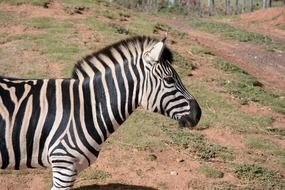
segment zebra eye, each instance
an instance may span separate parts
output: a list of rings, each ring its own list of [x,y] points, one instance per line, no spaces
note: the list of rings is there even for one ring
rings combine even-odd
[[[164,79],[168,84],[172,84],[175,83],[175,79],[172,77],[165,77]]]

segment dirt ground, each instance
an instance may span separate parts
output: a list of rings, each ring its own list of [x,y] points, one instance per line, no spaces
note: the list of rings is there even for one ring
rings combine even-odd
[[[237,180],[229,170],[222,179],[210,179],[201,174],[198,169],[201,165],[200,161],[193,156],[183,150],[175,149],[166,144],[164,149],[149,149],[143,150],[134,146],[129,145],[111,144],[107,142],[100,155],[98,161],[90,168],[108,172],[112,176],[100,181],[100,186],[86,180],[77,180],[75,188],[85,185],[80,189],[121,190],[145,190],[168,189],[184,190],[185,189],[212,189],[211,186],[199,184],[199,181],[204,181],[208,184],[226,181],[230,181],[234,184]],[[277,52],[268,52],[258,45],[249,43],[245,43],[229,40],[222,40],[214,35],[191,28],[176,20],[169,19],[167,22],[171,26],[188,34],[191,40],[195,41],[207,47],[216,54],[237,64],[254,76],[268,88],[281,90],[285,90],[285,53]],[[47,184],[50,183],[50,174],[49,170],[25,170],[22,172],[10,172],[0,174],[0,189],[5,190],[32,189],[36,190],[47,189]],[[0,10],[16,11],[29,13],[30,17],[34,17],[43,16],[58,19],[63,19],[69,16],[56,1],[47,8],[49,9],[27,5],[18,5],[0,4]],[[243,150],[245,146],[240,135],[232,133],[232,131],[218,127],[211,129],[205,130],[201,132],[204,136],[214,141],[237,150]],[[259,16],[249,14],[244,16],[244,20],[235,20],[229,22],[247,28],[250,26],[249,30],[263,32],[277,38],[285,42],[285,32],[271,33],[277,30],[274,23],[267,24],[262,22],[262,25],[250,25],[251,21]],[[285,128],[285,115],[279,114],[272,111],[266,107],[254,104],[240,106],[240,109],[249,113],[258,113],[266,115],[271,115],[276,118],[273,125],[276,127]],[[193,71],[193,77],[205,81],[209,74],[213,76],[220,74],[214,69],[212,69],[210,64],[203,59],[198,58],[193,55],[193,57],[199,65],[198,69]],[[5,27],[0,27],[0,34],[10,32],[15,34],[30,33],[40,33],[43,31],[21,25],[17,25],[9,28]],[[48,70],[46,75],[50,77],[61,77],[60,68],[60,64],[56,62],[48,62],[46,68],[40,68]],[[93,39],[89,29],[84,30],[78,26],[80,38],[88,40]],[[20,52],[21,59],[31,56],[38,53],[37,51],[29,52]],[[277,18],[283,21],[285,7],[278,10],[281,15]],[[13,42],[0,44],[1,47],[12,48]],[[214,166],[226,170],[218,160]],[[285,147],[284,140],[273,140]],[[267,15],[271,12],[259,12],[255,13]],[[77,15],[76,17],[82,17],[85,15]],[[285,168],[282,173],[285,175]],[[21,67],[25,68],[25,64]],[[17,69],[13,72],[17,73]]]
[[[266,51],[265,48],[257,44],[240,42],[226,39],[217,38],[216,35],[201,31],[186,25],[177,19],[169,19],[164,22],[178,29],[187,33],[191,39],[209,48],[214,53],[228,60],[237,64],[252,75],[256,77],[259,81],[265,85],[265,87],[284,90],[285,88],[285,54],[282,52],[274,52]],[[267,10],[260,10],[253,13],[249,13],[242,16],[238,19],[224,19],[223,22],[224,22],[240,26],[246,30],[253,31],[268,35],[278,42],[285,44],[285,32],[276,27],[285,23],[285,7],[280,8],[274,8]],[[259,19],[260,25],[250,23]],[[266,15],[272,15],[269,17]]]

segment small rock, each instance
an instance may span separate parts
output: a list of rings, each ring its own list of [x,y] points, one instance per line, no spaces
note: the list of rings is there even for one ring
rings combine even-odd
[[[178,175],[178,172],[174,171],[172,171],[171,170],[170,175],[174,176]]]
[[[157,160],[157,156],[154,154],[150,154],[149,157],[150,160],[152,161]]]
[[[186,161],[183,159],[178,158],[178,159],[175,160],[180,163]]]

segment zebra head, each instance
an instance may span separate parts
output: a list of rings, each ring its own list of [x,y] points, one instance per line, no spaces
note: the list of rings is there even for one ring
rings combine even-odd
[[[201,110],[199,105],[195,99],[188,91],[183,84],[178,74],[171,65],[172,57],[171,53],[165,46],[165,40],[160,41],[156,41],[148,46],[143,53],[142,57],[145,67],[145,81],[143,97],[141,103],[143,108],[153,112],[158,112],[169,117],[178,121],[180,127],[193,127],[197,125],[200,119],[201,115]]]

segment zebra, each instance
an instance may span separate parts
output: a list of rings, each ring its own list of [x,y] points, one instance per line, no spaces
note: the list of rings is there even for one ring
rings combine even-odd
[[[161,40],[150,37],[138,36],[122,40],[87,56],[78,61],[74,67],[71,78],[65,79],[39,79],[35,80],[0,77],[0,161],[1,169],[15,169],[45,167],[52,167],[52,189],[69,189],[73,186],[79,172],[94,163],[98,156],[104,141],[140,106],[149,111],[156,112],[177,120],[180,127],[195,127],[201,118],[201,109],[195,98],[187,91],[177,73],[171,65],[172,59],[172,53],[166,46],[165,39]]]

